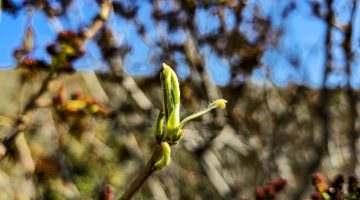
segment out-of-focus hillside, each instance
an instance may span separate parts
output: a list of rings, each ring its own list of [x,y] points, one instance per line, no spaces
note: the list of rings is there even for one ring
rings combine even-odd
[[[229,102],[225,113],[215,112],[185,126],[185,139],[174,147],[173,162],[164,170],[155,173],[136,197],[140,199],[235,199],[242,197],[252,197],[256,187],[280,176],[287,179],[289,184],[284,192],[280,194],[279,199],[293,199],[298,195],[304,198],[310,195],[310,176],[315,171],[321,171],[327,177],[331,177],[338,173],[350,174],[358,172],[357,156],[351,148],[358,143],[351,134],[351,111],[346,90],[340,89],[322,91],[299,86],[291,86],[280,88],[247,84],[236,88],[224,87],[218,89],[213,85],[215,94],[223,96]],[[137,84],[127,77],[120,79],[112,77],[108,74],[97,74],[90,72],[79,72],[69,75],[62,75],[49,83],[48,90],[36,102],[37,108],[23,117],[24,129],[17,139],[14,146],[0,162],[0,199],[66,199],[97,198],[103,186],[107,185],[114,189],[116,196],[121,195],[136,174],[150,156],[154,141],[152,132],[161,103],[161,91],[158,77],[138,79]],[[0,135],[4,138],[31,94],[36,93],[45,75],[40,73],[22,83],[21,72],[17,70],[1,71]],[[62,113],[53,106],[52,100],[62,86],[65,90],[65,98],[70,99],[73,93],[96,99],[114,112],[111,116],[93,115],[86,113],[78,114]],[[181,82],[182,100],[182,117],[206,106],[211,101],[196,91],[200,88],[185,79]],[[328,118],[324,119],[321,113],[322,105],[318,105],[323,91],[327,93],[326,109]],[[324,131],[328,131],[328,144],[323,151]],[[356,131],[359,124],[356,120]],[[148,103],[152,107],[145,107]]]

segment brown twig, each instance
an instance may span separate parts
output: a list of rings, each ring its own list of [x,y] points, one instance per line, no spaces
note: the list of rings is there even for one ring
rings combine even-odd
[[[156,146],[153,153],[151,157],[144,168],[135,179],[119,200],[127,200],[131,199],[134,194],[139,190],[145,181],[149,178],[151,174],[155,171],[153,167],[155,163],[156,162],[161,158],[162,154],[162,149],[160,145],[156,145]]]
[[[96,33],[101,29],[105,21],[107,20],[110,13],[111,6],[112,4],[112,0],[103,0],[100,6],[100,10],[98,15],[94,18],[93,22],[89,28],[81,33],[82,38],[84,41],[93,38]]]
[[[3,139],[0,145],[0,159],[1,159],[6,155],[7,151],[11,147],[20,131],[24,129],[26,127],[24,123],[23,117],[36,108],[36,100],[44,93],[45,93],[50,82],[53,78],[54,77],[53,73],[49,73],[47,77],[46,77],[37,93],[33,94],[30,98],[28,102],[23,109],[22,113],[16,120],[13,124],[11,129],[7,136]]]

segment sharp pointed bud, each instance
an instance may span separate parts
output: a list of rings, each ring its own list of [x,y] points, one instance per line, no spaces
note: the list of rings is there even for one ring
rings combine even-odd
[[[163,71],[161,75],[162,86],[163,88],[163,107],[165,115],[166,127],[166,135],[169,139],[174,137],[176,133],[175,132],[180,122],[180,91],[178,79],[175,72],[171,69],[171,67],[166,64],[163,64]]]
[[[163,72],[165,79],[166,83],[165,84],[166,88],[168,88],[172,95],[168,97],[169,99],[170,97],[174,104],[180,104],[180,92],[178,79],[175,72],[173,71],[171,67],[164,63],[163,64]]]

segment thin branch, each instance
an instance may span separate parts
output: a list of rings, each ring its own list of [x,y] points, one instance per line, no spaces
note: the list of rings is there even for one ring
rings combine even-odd
[[[0,142],[0,160],[5,156],[9,148],[11,148],[14,143],[14,141],[18,135],[20,131],[25,129],[26,125],[23,120],[23,116],[27,115],[37,107],[36,102],[40,96],[46,92],[49,84],[56,76],[55,76],[54,72],[49,72],[49,73],[41,85],[41,86],[37,93],[33,94],[28,101],[28,102],[23,109],[22,114],[16,119],[11,128],[9,132],[4,139]],[[101,8],[97,17],[93,21],[88,30],[84,31],[81,35],[83,41],[91,39],[100,29],[104,23],[104,21],[108,18],[111,6],[111,0],[104,0],[100,6]]]
[[[155,163],[161,158],[162,154],[162,149],[160,145],[156,145],[156,146],[152,155],[148,162],[144,168],[135,179],[120,199],[121,200],[127,200],[131,199],[134,194],[139,190],[144,183],[150,176],[155,170],[153,169]]]
[[[53,73],[49,73],[41,85],[41,86],[37,93],[33,94],[28,101],[28,102],[23,109],[23,111],[13,124],[12,127],[7,135],[2,141],[0,145],[0,161],[6,154],[8,149],[11,148],[14,143],[14,141],[21,130],[24,130],[26,126],[24,122],[23,117],[32,111],[36,108],[36,102],[39,97],[44,93],[45,93],[51,80],[52,80],[54,76]]]
[[[351,86],[351,66],[353,59],[352,53],[353,41],[352,39],[353,35],[353,23],[355,23],[355,11],[357,8],[358,4],[356,0],[353,0],[351,14],[349,23],[344,32],[345,38],[343,44],[343,48],[345,52],[345,58],[346,62],[345,66],[345,70],[348,77],[347,81],[346,90],[346,94],[348,102],[348,108],[349,118],[348,123],[349,127],[348,134],[348,138],[350,145],[350,152],[351,156],[350,167],[351,172],[355,174],[355,169],[357,165],[358,161],[357,157],[358,153],[356,146],[357,140],[360,137],[356,130],[355,125],[356,120],[358,115],[356,108],[357,101]]]
[[[315,146],[314,150],[316,153],[314,157],[307,166],[304,174],[302,177],[302,183],[306,183],[311,174],[315,172],[319,168],[324,157],[328,152],[328,143],[330,135],[330,125],[329,127],[330,114],[328,108],[328,103],[329,93],[326,83],[328,75],[331,69],[332,61],[332,36],[332,32],[334,16],[334,12],[332,8],[333,0],[327,0],[326,5],[328,12],[325,18],[327,25],[325,40],[325,64],[324,68],[322,86],[320,91],[319,98],[316,108],[317,108],[318,115],[317,116],[321,125],[321,132],[322,138],[319,144]],[[308,186],[308,184],[302,184],[298,191],[294,194],[293,199],[302,199],[304,192]]]
[[[103,0],[100,6],[100,10],[98,15],[95,17],[90,27],[81,34],[82,38],[84,41],[93,38],[96,33],[102,28],[105,21],[107,20],[110,13],[111,6],[112,4],[112,0]]]

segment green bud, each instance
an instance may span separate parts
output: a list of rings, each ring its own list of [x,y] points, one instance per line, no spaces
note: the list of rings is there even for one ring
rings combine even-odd
[[[163,137],[163,126],[164,116],[164,112],[161,110],[158,117],[156,125],[155,133],[155,137],[157,140],[161,140]]]
[[[178,79],[174,71],[168,65],[164,64],[163,65],[163,71],[161,75],[161,79],[163,91],[163,107],[165,115],[166,123],[166,136],[169,138],[173,138],[176,133],[177,132],[175,132],[180,121],[180,91],[179,86]]]
[[[176,129],[176,128],[178,125],[180,121],[179,115],[180,111],[180,106],[178,105],[176,105],[172,111],[168,119],[167,124],[167,128],[168,130],[172,130]]]
[[[161,169],[170,163],[171,159],[170,156],[171,152],[170,145],[174,145],[178,143],[184,136],[184,131],[181,129],[185,123],[191,120],[201,116],[207,113],[216,108],[224,109],[226,105],[227,101],[223,99],[219,99],[210,104],[208,108],[187,117],[180,122],[180,94],[179,83],[176,75],[174,71],[167,65],[163,63],[163,70],[160,76],[162,85],[163,99],[163,108],[159,115],[156,126],[155,135],[157,141],[161,146],[163,154],[161,158],[154,165],[154,170],[158,170]],[[165,130],[163,130],[164,122],[165,118]]]
[[[154,164],[154,170],[158,170],[161,169],[166,166],[171,162],[171,158],[170,156],[171,154],[171,150],[170,146],[167,142],[163,141],[162,143],[161,141],[161,145],[163,153],[162,158]]]

